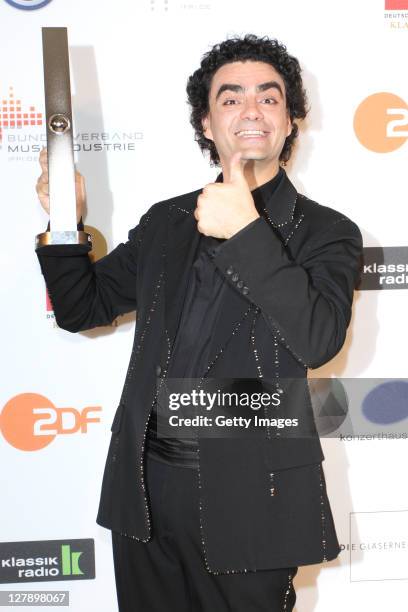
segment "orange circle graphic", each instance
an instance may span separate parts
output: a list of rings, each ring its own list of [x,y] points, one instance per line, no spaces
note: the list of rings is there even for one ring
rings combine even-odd
[[[46,431],[46,427],[53,429],[52,423],[56,408],[49,399],[44,396],[33,393],[23,393],[12,398],[6,403],[0,415],[0,429],[5,439],[14,447],[20,450],[27,451],[34,451],[42,449],[52,442],[56,435],[50,432],[50,435],[43,435],[42,432]],[[42,414],[36,414],[34,411],[39,409],[49,409]],[[43,424],[40,428],[38,427],[40,418]]]
[[[364,99],[358,107],[355,113],[354,120],[354,130],[359,141],[362,145],[373,152],[382,153],[387,153],[396,150],[405,143],[407,139],[408,121],[408,107],[404,100],[398,96],[394,94],[386,92],[379,92],[371,95]],[[401,136],[397,135],[401,132]]]

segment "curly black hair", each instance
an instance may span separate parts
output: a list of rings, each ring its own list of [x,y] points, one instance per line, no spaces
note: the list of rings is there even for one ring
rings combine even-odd
[[[186,89],[188,98],[187,102],[191,107],[190,122],[195,132],[195,139],[203,153],[206,149],[210,151],[210,166],[216,166],[220,165],[220,159],[213,141],[205,137],[201,120],[209,113],[209,94],[213,75],[219,68],[225,64],[237,61],[260,61],[270,64],[281,76],[285,85],[287,107],[292,125],[292,132],[286,139],[279,158],[283,165],[289,160],[294,142],[298,133],[298,126],[294,119],[304,119],[308,111],[306,93],[303,87],[299,62],[296,58],[288,54],[286,47],[275,39],[271,39],[266,36],[260,37],[253,34],[247,34],[243,37],[233,37],[213,46],[202,58],[200,66],[188,79]]]

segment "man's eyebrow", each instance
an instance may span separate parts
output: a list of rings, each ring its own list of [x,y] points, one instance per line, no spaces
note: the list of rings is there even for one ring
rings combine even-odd
[[[241,93],[245,90],[241,85],[228,83],[223,83],[220,87],[217,92],[215,100],[217,100],[223,92],[229,90],[237,93]],[[268,89],[273,88],[279,91],[279,92],[283,98],[283,93],[281,85],[276,81],[268,81],[257,86],[256,89],[257,92],[262,92]]]

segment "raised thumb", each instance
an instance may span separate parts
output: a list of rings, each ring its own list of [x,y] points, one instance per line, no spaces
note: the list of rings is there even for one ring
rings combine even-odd
[[[245,178],[243,170],[242,152],[240,151],[234,153],[230,160],[229,169],[229,182],[242,182]]]

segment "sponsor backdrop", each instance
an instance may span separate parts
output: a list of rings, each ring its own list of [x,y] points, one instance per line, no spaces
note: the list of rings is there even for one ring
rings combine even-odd
[[[244,0],[139,0],[71,2],[67,0],[0,0],[0,153],[3,234],[1,242],[2,372],[0,394],[0,595],[31,591],[64,594],[74,612],[117,610],[109,531],[96,525],[95,519],[111,421],[120,395],[131,348],[135,316],[125,316],[108,327],[74,335],[57,328],[34,251],[34,236],[46,228],[47,217],[38,203],[34,187],[39,174],[38,153],[45,142],[41,26],[68,26],[70,46],[76,162],[86,179],[88,201],[85,221],[95,240],[94,259],[102,256],[126,237],[146,209],[156,201],[197,189],[215,178],[219,170],[211,167],[194,141],[185,94],[186,81],[210,46],[230,35],[250,32],[280,38],[301,61],[311,109],[287,172],[299,190],[319,202],[341,210],[360,225],[365,239],[365,262],[348,337],[341,354],[311,375],[317,377],[400,379],[407,377],[408,247],[408,214],[406,180],[408,157],[408,86],[403,65],[408,52],[408,0],[359,0],[355,2]],[[408,593],[408,489],[406,485],[406,435],[376,439],[362,436],[324,439],[325,470],[342,552],[333,562],[301,568],[295,580],[298,612],[333,612],[402,609]],[[406,430],[406,395],[399,390],[393,401],[405,420],[399,430]],[[363,407],[369,413],[382,394],[370,392]]]

